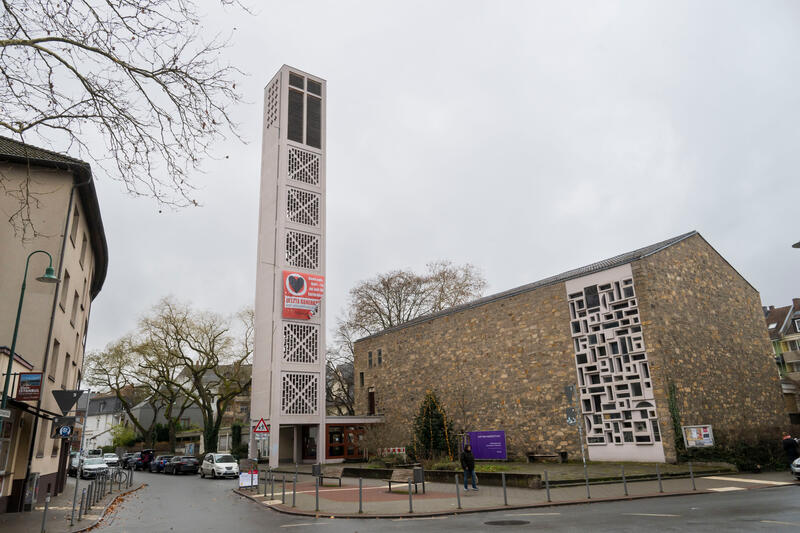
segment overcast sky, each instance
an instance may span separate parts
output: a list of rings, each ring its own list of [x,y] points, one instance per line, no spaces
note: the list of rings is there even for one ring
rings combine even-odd
[[[696,229],[759,291],[765,304],[784,305],[800,293],[800,251],[790,247],[800,239],[800,89],[800,5],[796,2],[514,2],[308,1],[254,2],[254,16],[207,1],[205,24],[209,34],[233,31],[226,59],[249,74],[240,84],[246,102],[233,111],[249,144],[221,142],[218,160],[208,160],[197,180],[202,208],[160,212],[155,202],[125,196],[118,184],[96,175],[110,254],[108,278],[93,307],[87,348],[96,350],[134,328],[138,318],[165,294],[227,314],[254,303],[263,87],[284,62],[327,79],[327,320],[330,329],[353,283],[394,268],[420,268],[439,258],[475,264],[486,276],[492,294]]]

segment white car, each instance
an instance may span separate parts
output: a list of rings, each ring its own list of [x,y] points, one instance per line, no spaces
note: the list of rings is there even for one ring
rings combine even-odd
[[[800,458],[798,458],[793,461],[791,465],[791,471],[795,479],[800,480]]]
[[[109,467],[114,467],[119,466],[120,462],[119,456],[113,453],[107,453],[102,456],[104,460]]]
[[[107,473],[108,467],[106,463],[102,457],[92,457],[84,460],[80,468],[80,478],[95,478],[99,475]]]
[[[203,478],[209,475],[211,478],[224,477],[239,477],[239,468],[236,460],[231,454],[210,453],[205,456],[200,468],[200,476]]]

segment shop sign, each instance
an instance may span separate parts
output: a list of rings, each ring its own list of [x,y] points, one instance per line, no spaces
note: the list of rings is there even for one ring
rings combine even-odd
[[[290,271],[283,271],[284,302],[282,318],[307,320],[319,313],[319,308],[324,292],[325,277],[317,275]]]
[[[475,459],[505,460],[507,457],[505,431],[478,431],[476,432],[468,432],[469,442],[472,447],[472,451]]]
[[[37,373],[20,373],[19,378],[16,397],[16,401],[37,401],[40,396],[42,381],[42,372]]]

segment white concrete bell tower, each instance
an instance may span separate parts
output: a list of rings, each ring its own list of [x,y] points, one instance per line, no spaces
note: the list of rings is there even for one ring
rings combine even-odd
[[[255,308],[255,347],[252,380],[250,458],[268,453],[270,467],[277,467],[280,462],[323,462],[325,455],[325,308],[324,293],[325,271],[325,149],[326,81],[284,64],[265,88],[264,105],[258,251]],[[253,429],[262,417],[267,423],[270,431],[268,440],[256,441]]]

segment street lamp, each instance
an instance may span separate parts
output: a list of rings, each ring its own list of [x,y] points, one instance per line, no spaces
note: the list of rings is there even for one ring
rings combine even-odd
[[[9,389],[9,385],[16,345],[20,318],[26,286],[26,281],[30,258],[37,253],[42,253],[47,255],[49,259],[49,265],[46,269],[44,274],[36,279],[41,282],[48,283],[57,283],[60,281],[56,275],[52,266],[52,257],[48,252],[41,250],[36,250],[28,255],[22,283],[20,296],[13,334],[11,347],[2,396],[2,404],[0,408],[6,409]]]

